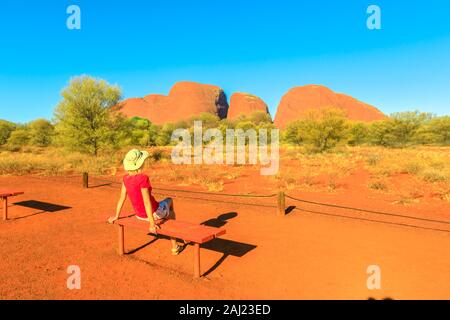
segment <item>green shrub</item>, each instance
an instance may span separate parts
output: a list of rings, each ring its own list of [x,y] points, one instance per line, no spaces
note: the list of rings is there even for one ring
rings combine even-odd
[[[293,122],[288,125],[284,137],[285,141],[289,143],[304,145],[312,152],[322,152],[330,149],[340,144],[347,142],[348,122],[345,117],[345,115],[341,110],[332,108],[319,111],[312,111],[307,114],[305,119]]]
[[[15,124],[5,120],[1,120],[0,118],[0,145],[2,145],[6,144],[12,132],[16,129],[16,125]]]

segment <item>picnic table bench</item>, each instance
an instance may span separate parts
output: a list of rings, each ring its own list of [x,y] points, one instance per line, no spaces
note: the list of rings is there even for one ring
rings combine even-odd
[[[8,218],[8,198],[10,197],[20,195],[25,193],[21,191],[1,190],[0,191],[0,197],[3,207],[3,219],[6,221]]]
[[[157,235],[162,235],[183,240],[194,245],[194,278],[198,278],[201,276],[200,267],[200,245],[210,241],[226,233],[226,230],[222,228],[218,228],[175,220],[170,219],[168,220],[155,221],[161,227],[157,231]],[[134,215],[122,218],[120,218],[113,223],[119,226],[118,234],[119,238],[119,255],[124,255],[125,251],[124,234],[125,227],[137,228],[149,232],[149,223],[145,221],[139,221]]]

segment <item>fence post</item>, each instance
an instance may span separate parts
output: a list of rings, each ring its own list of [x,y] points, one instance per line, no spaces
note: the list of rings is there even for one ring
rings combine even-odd
[[[278,214],[281,216],[285,216],[285,195],[284,191],[279,191],[278,194]]]
[[[87,172],[83,172],[83,188],[89,188],[89,177]]]

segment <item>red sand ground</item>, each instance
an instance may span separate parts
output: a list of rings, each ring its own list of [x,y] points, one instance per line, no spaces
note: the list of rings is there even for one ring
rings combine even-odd
[[[224,258],[222,253],[202,248],[202,272],[214,269],[200,280],[192,280],[192,246],[175,257],[170,255],[170,243],[166,240],[159,240],[132,254],[121,258],[117,254],[117,232],[114,226],[99,222],[99,215],[114,211],[119,189],[111,186],[82,189],[79,178],[0,177],[0,186],[26,191],[24,195],[10,199],[10,221],[0,223],[0,299],[360,299],[389,297],[395,299],[450,299],[450,225],[431,222],[420,222],[399,218],[298,204],[298,209],[283,217],[276,216],[275,209],[174,198],[178,219],[200,223],[226,213],[236,212],[237,216],[226,221],[227,234],[222,238],[257,247],[240,257],[231,255]],[[327,194],[296,192],[290,194],[308,199],[361,207],[381,211],[391,211],[439,220],[449,220],[448,202],[427,202],[408,207],[390,204],[375,193],[368,194],[356,187],[342,194]],[[41,201],[71,207],[57,212],[47,212],[20,206],[13,203],[30,200]],[[152,238],[137,230],[126,230],[126,250],[132,250],[149,242]],[[366,268],[374,264],[381,266],[382,290],[368,290]],[[81,290],[68,290],[66,286],[68,265],[78,265],[81,269]],[[257,190],[258,185],[248,179],[227,185],[225,192],[240,192],[243,184]],[[246,246],[222,242],[229,249],[242,249]],[[413,224],[430,229],[406,227],[402,224]],[[276,199],[259,201],[274,204]],[[287,200],[287,205],[294,205],[293,201]],[[383,223],[367,220],[379,220]],[[442,229],[446,232],[431,229]]]

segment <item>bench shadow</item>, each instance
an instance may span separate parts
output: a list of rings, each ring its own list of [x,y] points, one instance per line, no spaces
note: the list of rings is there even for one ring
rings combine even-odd
[[[40,210],[39,211],[31,214],[14,218],[11,218],[11,220],[17,220],[26,218],[38,215],[45,213],[51,213],[58,212],[64,210],[71,209],[71,207],[50,203],[34,200],[29,200],[25,201],[17,202],[13,203],[14,206],[20,206],[32,209]]]
[[[142,249],[143,249],[157,241],[157,240],[161,238],[157,237],[155,237],[155,238],[144,244],[134,249],[130,250],[125,253],[127,255],[131,255]]]
[[[220,238],[217,238],[200,246],[202,248],[222,253],[222,257],[211,267],[202,275],[207,276],[219,267],[225,260],[229,256],[241,257],[257,247],[251,244],[248,244]],[[230,212],[219,215],[215,218],[210,219],[201,223],[202,225],[214,227],[219,228],[225,226],[228,222],[230,220],[238,216],[237,212]]]
[[[217,238],[209,242],[201,245],[201,249],[202,248],[222,253],[222,257],[211,267],[202,275],[207,276],[218,268],[225,260],[228,256],[243,257],[243,256],[257,247],[256,245],[249,244],[235,241]]]

